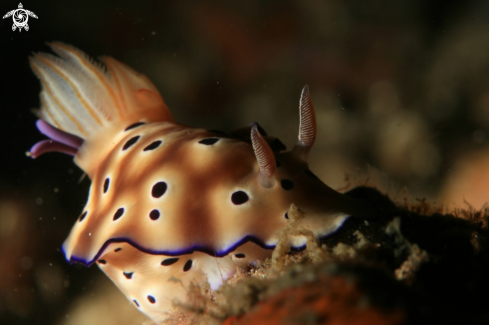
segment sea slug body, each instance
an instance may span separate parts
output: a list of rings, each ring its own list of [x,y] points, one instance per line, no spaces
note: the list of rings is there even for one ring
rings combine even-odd
[[[192,128],[176,123],[155,86],[144,76],[111,57],[102,57],[102,64],[95,62],[82,52],[63,43],[50,43],[51,48],[58,56],[39,53],[30,58],[31,67],[42,83],[37,128],[50,139],[35,144],[28,154],[35,158],[46,152],[57,151],[73,155],[76,164],[87,173],[92,182],[87,204],[80,214],[62,248],[67,261],[89,265],[96,263],[136,307],[153,319],[163,320],[172,309],[172,300],[186,300],[185,288],[191,282],[200,282],[204,273],[214,291],[240,267],[245,268],[251,263],[268,258],[277,242],[276,232],[289,222],[287,212],[292,203],[304,211],[306,217],[298,221],[299,225],[310,230],[319,238],[332,234],[351,216],[371,215],[375,213],[367,203],[340,194],[323,183],[308,169],[307,158],[316,137],[316,123],[314,107],[307,86],[303,89],[300,104],[300,122],[298,140],[292,151],[285,151],[285,146],[276,138],[270,136],[256,123],[236,131],[226,132]],[[291,239],[290,246],[298,249],[305,246],[306,238],[298,236]]]

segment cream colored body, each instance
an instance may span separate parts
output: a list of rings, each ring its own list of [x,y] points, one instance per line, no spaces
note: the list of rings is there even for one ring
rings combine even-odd
[[[63,246],[66,260],[90,265],[98,260],[101,268],[138,308],[151,317],[164,318],[170,310],[173,299],[185,300],[185,288],[192,281],[199,283],[205,274],[214,289],[241,267],[270,255],[270,250],[277,242],[276,232],[289,223],[286,213],[293,202],[306,214],[297,224],[311,231],[319,238],[334,233],[350,215],[372,214],[371,206],[336,192],[319,180],[308,170],[307,157],[316,135],[314,108],[306,86],[303,92],[300,106],[301,120],[298,142],[292,151],[283,153],[273,152],[266,139],[259,133],[256,124],[251,128],[250,141],[175,124],[159,93],[147,78],[112,58],[104,58],[107,70],[91,61],[84,53],[66,45],[57,43],[50,46],[64,59],[39,53],[31,59],[31,66],[42,82],[40,117],[51,125],[85,139],[74,160],[87,173],[92,181],[88,202]],[[307,241],[301,236],[291,239],[291,247],[301,248]],[[165,182],[161,196],[154,195],[157,184]],[[160,264],[172,256],[180,260],[168,266]],[[128,126],[137,122],[145,124],[126,130]],[[168,281],[172,277],[183,282]]]

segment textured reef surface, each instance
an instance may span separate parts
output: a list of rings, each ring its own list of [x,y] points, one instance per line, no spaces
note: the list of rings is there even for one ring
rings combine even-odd
[[[382,215],[374,220],[351,218],[337,234],[319,242],[309,237],[308,249],[298,252],[291,252],[286,245],[278,245],[271,259],[263,262],[253,268],[247,273],[239,272],[220,289],[211,295],[205,286],[188,288],[192,303],[188,305],[178,305],[170,324],[221,324],[225,325],[264,324],[416,324],[424,323],[441,324],[478,324],[487,323],[489,316],[485,296],[489,288],[488,274],[489,270],[487,211],[459,210],[446,213],[443,207],[424,200],[416,200],[414,204],[396,197],[395,202],[375,189],[367,187],[357,187],[346,193],[353,197],[367,199],[381,209]],[[293,223],[280,234],[284,239],[289,235],[300,232],[307,236],[307,232],[294,228]],[[296,209],[290,216],[296,220],[302,217],[301,210]]]

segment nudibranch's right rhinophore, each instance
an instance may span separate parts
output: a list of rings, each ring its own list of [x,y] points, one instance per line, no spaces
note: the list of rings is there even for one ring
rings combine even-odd
[[[332,234],[351,216],[372,216],[376,210],[366,202],[354,199],[334,191],[315,176],[308,168],[307,158],[316,136],[316,124],[314,108],[307,86],[303,88],[300,104],[300,123],[298,140],[291,152],[284,152],[285,146],[276,138],[268,136],[258,124],[227,133],[184,126],[176,123],[155,86],[144,76],[111,57],[102,57],[103,65],[93,61],[80,51],[63,43],[51,43],[51,49],[60,56],[39,53],[30,58],[31,67],[42,83],[38,129],[51,139],[38,142],[29,152],[34,159],[45,152],[58,151],[74,155],[76,164],[87,173],[92,181],[88,201],[62,248],[67,261],[91,265],[96,262],[135,306],[154,320],[164,319],[172,309],[172,300],[186,300],[186,288],[190,282],[199,283],[205,274],[213,290],[217,288],[240,267],[245,268],[251,263],[269,257],[278,240],[276,232],[288,224],[288,210],[292,203],[304,211],[306,216],[296,224],[311,231],[319,238]],[[294,248],[303,248],[307,241],[303,236],[291,237],[290,245]]]

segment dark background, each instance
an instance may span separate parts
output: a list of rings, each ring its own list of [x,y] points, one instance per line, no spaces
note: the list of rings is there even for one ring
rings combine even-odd
[[[298,104],[301,88],[309,83],[318,116],[318,139],[311,156],[311,169],[334,189],[345,185],[344,175],[372,165],[413,195],[449,200],[466,195],[463,189],[457,187],[456,171],[469,163],[473,153],[486,157],[489,114],[489,1],[370,0],[316,1],[24,1],[24,8],[33,11],[39,18],[29,18],[30,31],[12,32],[12,18],[0,20],[0,324],[129,324],[142,321],[136,311],[126,303],[99,270],[68,265],[58,250],[86,201],[89,180],[79,181],[82,174],[67,155],[51,154],[32,160],[24,155],[31,145],[43,138],[34,126],[35,118],[29,110],[38,106],[39,82],[30,69],[27,58],[34,51],[50,51],[44,42],[57,40],[76,46],[92,56],[111,55],[148,76],[157,86],[178,122],[198,127],[229,130],[257,121],[271,134],[280,137],[290,150],[296,138],[298,127]],[[0,15],[18,7],[18,1],[0,0]]]

